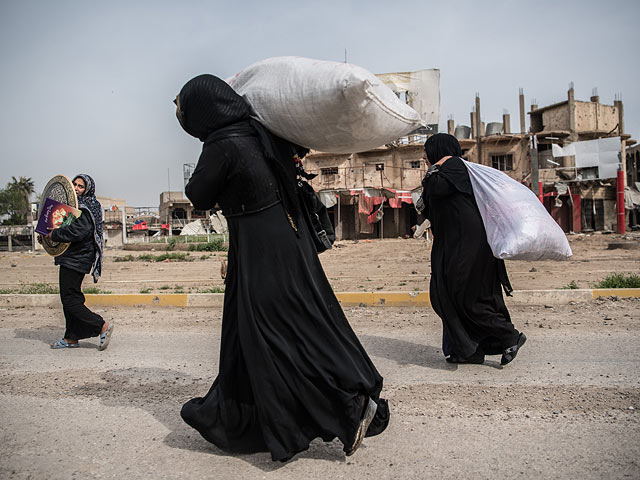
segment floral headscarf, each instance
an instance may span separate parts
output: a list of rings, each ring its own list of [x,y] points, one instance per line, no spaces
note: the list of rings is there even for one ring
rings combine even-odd
[[[102,266],[104,255],[103,220],[102,211],[102,207],[95,195],[95,182],[88,174],[79,174],[74,177],[73,181],[79,178],[83,180],[86,186],[83,194],[78,196],[79,208],[88,213],[94,226],[94,243],[96,247],[96,252],[92,268],[92,273],[95,284],[101,275]]]

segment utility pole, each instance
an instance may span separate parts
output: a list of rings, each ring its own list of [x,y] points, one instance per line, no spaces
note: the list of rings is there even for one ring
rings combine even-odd
[[[626,141],[623,136],[624,132],[624,121],[623,104],[621,98],[621,94],[614,102],[618,115],[618,130],[621,140],[621,149],[619,169],[617,176],[617,233],[626,234],[626,215],[624,201],[624,191],[626,183]]]

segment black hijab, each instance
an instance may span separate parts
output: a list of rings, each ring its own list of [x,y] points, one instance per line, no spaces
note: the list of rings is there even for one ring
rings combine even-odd
[[[262,124],[250,117],[250,109],[247,103],[225,82],[219,78],[209,74],[204,74],[193,78],[184,85],[176,99],[178,120],[185,131],[189,134],[208,144],[227,138],[241,136],[256,136],[261,144],[263,153],[278,182],[284,207],[293,222],[292,226],[297,233],[297,222],[299,209],[295,187],[296,175],[296,166],[294,158],[297,146],[268,132]]]
[[[429,163],[434,164],[444,157],[449,156],[458,157],[462,157],[462,151],[459,142],[454,136],[443,133],[438,133],[429,137],[425,142],[424,147]]]

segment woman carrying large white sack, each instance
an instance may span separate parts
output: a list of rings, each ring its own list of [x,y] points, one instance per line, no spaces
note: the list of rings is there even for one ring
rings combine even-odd
[[[229,248],[218,376],[206,396],[192,399],[183,406],[181,416],[206,439],[223,449],[235,452],[270,451],[273,460],[286,461],[299,452],[307,449],[311,440],[320,437],[327,441],[339,438],[347,455],[353,454],[364,437],[382,433],[389,420],[387,403],[379,397],[383,380],[348,323],[325,275],[305,222],[301,218],[296,192],[296,175],[293,145],[268,133],[258,122],[250,119],[248,105],[223,81],[211,75],[201,75],[187,82],[176,99],[178,120],[186,132],[205,143],[198,162],[185,192],[196,209],[208,210],[219,204],[229,226]]]
[[[502,287],[508,295],[512,291],[503,260],[495,258],[488,243],[485,228],[476,201],[467,169],[461,158],[462,153],[458,140],[451,135],[440,133],[429,137],[425,143],[425,159],[430,166],[422,183],[423,215],[430,220],[434,240],[431,252],[431,275],[429,291],[432,306],[443,322],[443,351],[449,363],[483,363],[486,355],[502,354],[501,364],[505,365],[513,360],[526,340],[525,335],[517,331],[512,323],[502,295]]]

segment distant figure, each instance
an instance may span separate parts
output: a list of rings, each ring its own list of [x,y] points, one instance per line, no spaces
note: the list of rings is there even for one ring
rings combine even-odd
[[[429,220],[425,219],[420,225],[414,225],[411,229],[413,234],[413,238],[420,238],[424,236],[429,241],[429,230],[431,225]]]
[[[295,146],[270,134],[261,124],[250,118],[249,107],[227,83],[211,75],[201,75],[187,82],[176,99],[178,121],[186,132],[205,143],[198,163],[186,187],[186,193],[196,209],[208,210],[219,204],[227,221],[229,232],[228,266],[226,272],[219,373],[205,397],[191,399],[182,408],[181,417],[208,441],[230,452],[269,451],[273,460],[285,461],[308,448],[311,441],[318,437],[328,441],[339,437],[348,456],[354,453],[364,437],[379,434],[386,428],[389,418],[387,403],[379,397],[383,380],[350,326],[325,275],[309,230],[301,214],[296,191]]]
[[[107,322],[99,315],[93,312],[84,305],[85,298],[81,288],[85,274],[92,273],[95,283],[101,275],[103,256],[102,208],[95,196],[95,183],[89,175],[79,174],[72,180],[82,214],[71,223],[51,231],[48,236],[55,242],[70,242],[71,244],[65,252],[55,258],[55,264],[60,266],[59,277],[60,295],[67,327],[62,338],[49,346],[54,349],[71,348],[79,347],[77,340],[99,336],[99,350],[107,349],[113,330],[113,324]]]
[[[512,292],[504,262],[494,257],[487,240],[484,225],[477,206],[467,169],[460,157],[462,153],[457,139],[450,135],[441,133],[429,137],[425,143],[425,158],[429,168],[423,180],[423,215],[430,220],[433,237],[431,256],[431,276],[429,292],[432,306],[443,322],[443,351],[449,363],[483,363],[486,355],[502,354],[501,365],[512,361],[526,340],[525,335],[514,328],[502,295],[502,286],[508,295]]]

